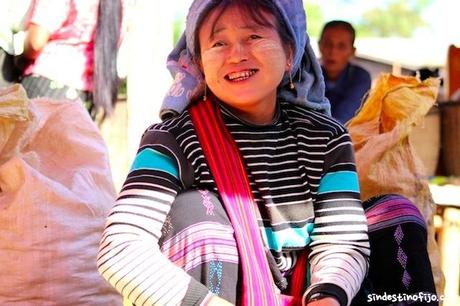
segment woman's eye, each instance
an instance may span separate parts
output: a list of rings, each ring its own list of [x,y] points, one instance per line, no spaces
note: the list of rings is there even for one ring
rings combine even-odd
[[[250,40],[259,39],[261,38],[261,36],[254,34],[250,35],[249,38]]]
[[[217,41],[219,42],[215,42],[212,46],[213,48],[216,47],[220,47],[224,46],[224,43],[221,41]]]

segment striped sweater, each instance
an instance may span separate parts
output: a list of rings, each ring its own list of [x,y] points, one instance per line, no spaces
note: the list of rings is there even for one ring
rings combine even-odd
[[[306,294],[310,295],[319,292],[336,296],[344,304],[349,304],[358,290],[367,271],[369,251],[366,221],[359,197],[359,189],[350,137],[344,127],[332,119],[316,112],[288,103],[280,102],[272,125],[258,126],[242,121],[224,106],[220,105],[225,123],[240,149],[255,199],[258,206],[258,220],[264,242],[271,251],[281,272],[289,272],[296,262],[296,254],[300,250],[310,246],[311,282]],[[151,126],[145,133],[130,172],[108,219],[98,257],[98,267],[101,274],[124,296],[137,305],[198,305],[209,292],[206,288],[168,260],[161,252],[158,246],[162,228],[174,198],[182,190],[193,188],[212,190],[218,192],[200,146],[188,112],[184,111],[180,116]]]

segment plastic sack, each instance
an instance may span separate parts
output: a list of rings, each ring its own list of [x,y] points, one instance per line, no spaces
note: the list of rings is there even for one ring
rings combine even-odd
[[[409,135],[413,127],[420,122],[434,104],[436,100],[439,82],[437,79],[428,79],[423,82],[418,81],[415,77],[398,77],[384,73],[377,81],[369,96],[356,116],[346,125],[352,137],[356,155],[358,171],[360,179],[362,200],[384,193],[397,193],[412,199],[422,199],[429,194],[428,186],[421,188],[419,180],[424,177],[424,167],[409,142]],[[431,212],[431,208],[419,207],[424,216]]]
[[[435,205],[432,199],[427,178],[423,164],[417,155],[409,140],[409,135],[413,127],[421,122],[436,101],[440,80],[432,78],[427,79],[423,82],[414,77],[399,77],[388,74],[382,74],[376,82],[368,97],[355,117],[347,124],[354,146],[362,200],[366,200],[377,195],[393,193],[405,196],[415,203],[427,222],[428,228],[428,250],[433,270],[435,282],[438,292],[442,292],[443,278],[440,266],[440,256],[434,237],[434,231],[433,220]]]
[[[121,305],[121,297],[100,277],[96,267],[96,256],[106,217],[113,203],[115,197],[105,144],[97,129],[84,108],[80,104],[68,101],[54,101],[45,99],[27,100],[24,90],[19,84],[0,91],[0,273],[0,305]]]

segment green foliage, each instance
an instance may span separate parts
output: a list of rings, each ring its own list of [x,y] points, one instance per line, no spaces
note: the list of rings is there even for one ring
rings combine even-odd
[[[364,13],[360,22],[355,25],[360,36],[385,37],[395,36],[402,37],[411,37],[416,29],[420,27],[426,26],[426,24],[422,18],[421,14],[425,8],[431,4],[434,0],[394,0],[390,1],[387,1],[385,6],[372,9]]]
[[[322,28],[325,22],[324,19],[323,13],[321,7],[316,3],[312,3],[308,1],[304,1],[304,6],[307,16],[307,30],[310,36],[313,37],[319,37]]]
[[[184,30],[184,18],[180,17],[175,19],[173,25],[173,45],[175,46],[181,35]]]

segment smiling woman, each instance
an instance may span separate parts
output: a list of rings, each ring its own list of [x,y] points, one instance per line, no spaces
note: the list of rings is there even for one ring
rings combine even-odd
[[[99,271],[122,295],[135,305],[175,305],[312,306],[363,305],[354,301],[368,269],[369,245],[366,219],[360,199],[358,180],[350,138],[345,128],[328,114],[329,104],[324,95],[324,85],[321,69],[311,48],[306,30],[306,17],[301,0],[195,0],[191,5],[184,34],[168,58],[168,66],[174,77],[174,82],[165,99],[162,111],[163,122],[150,126],[145,132],[134,163],[108,219],[98,258]],[[385,198],[367,204],[374,207],[387,202]]]
[[[365,217],[361,206],[350,139],[345,129],[326,114],[329,106],[325,98],[320,67],[312,51],[305,30],[305,17],[302,1],[243,0],[223,1],[195,0],[190,10],[185,34],[171,54],[168,64],[175,76],[174,84],[167,95],[164,110],[190,103],[175,116],[148,128],[144,135],[141,147],[108,221],[98,259],[100,273],[134,304],[193,305],[301,305],[304,300],[311,305],[348,305],[358,290],[367,269],[368,244]],[[310,253],[311,284],[304,283],[306,253]]]
[[[199,42],[201,58],[201,64],[205,77],[206,83],[215,95],[228,106],[232,108],[241,118],[253,123],[260,124],[270,123],[273,119],[275,111],[277,88],[286,72],[291,73],[292,51],[288,41],[283,43],[275,27],[276,22],[274,17],[265,12],[260,15],[266,20],[264,24],[258,24],[242,14],[240,8],[236,7],[227,8],[223,7],[213,11],[203,23],[199,32]]]

